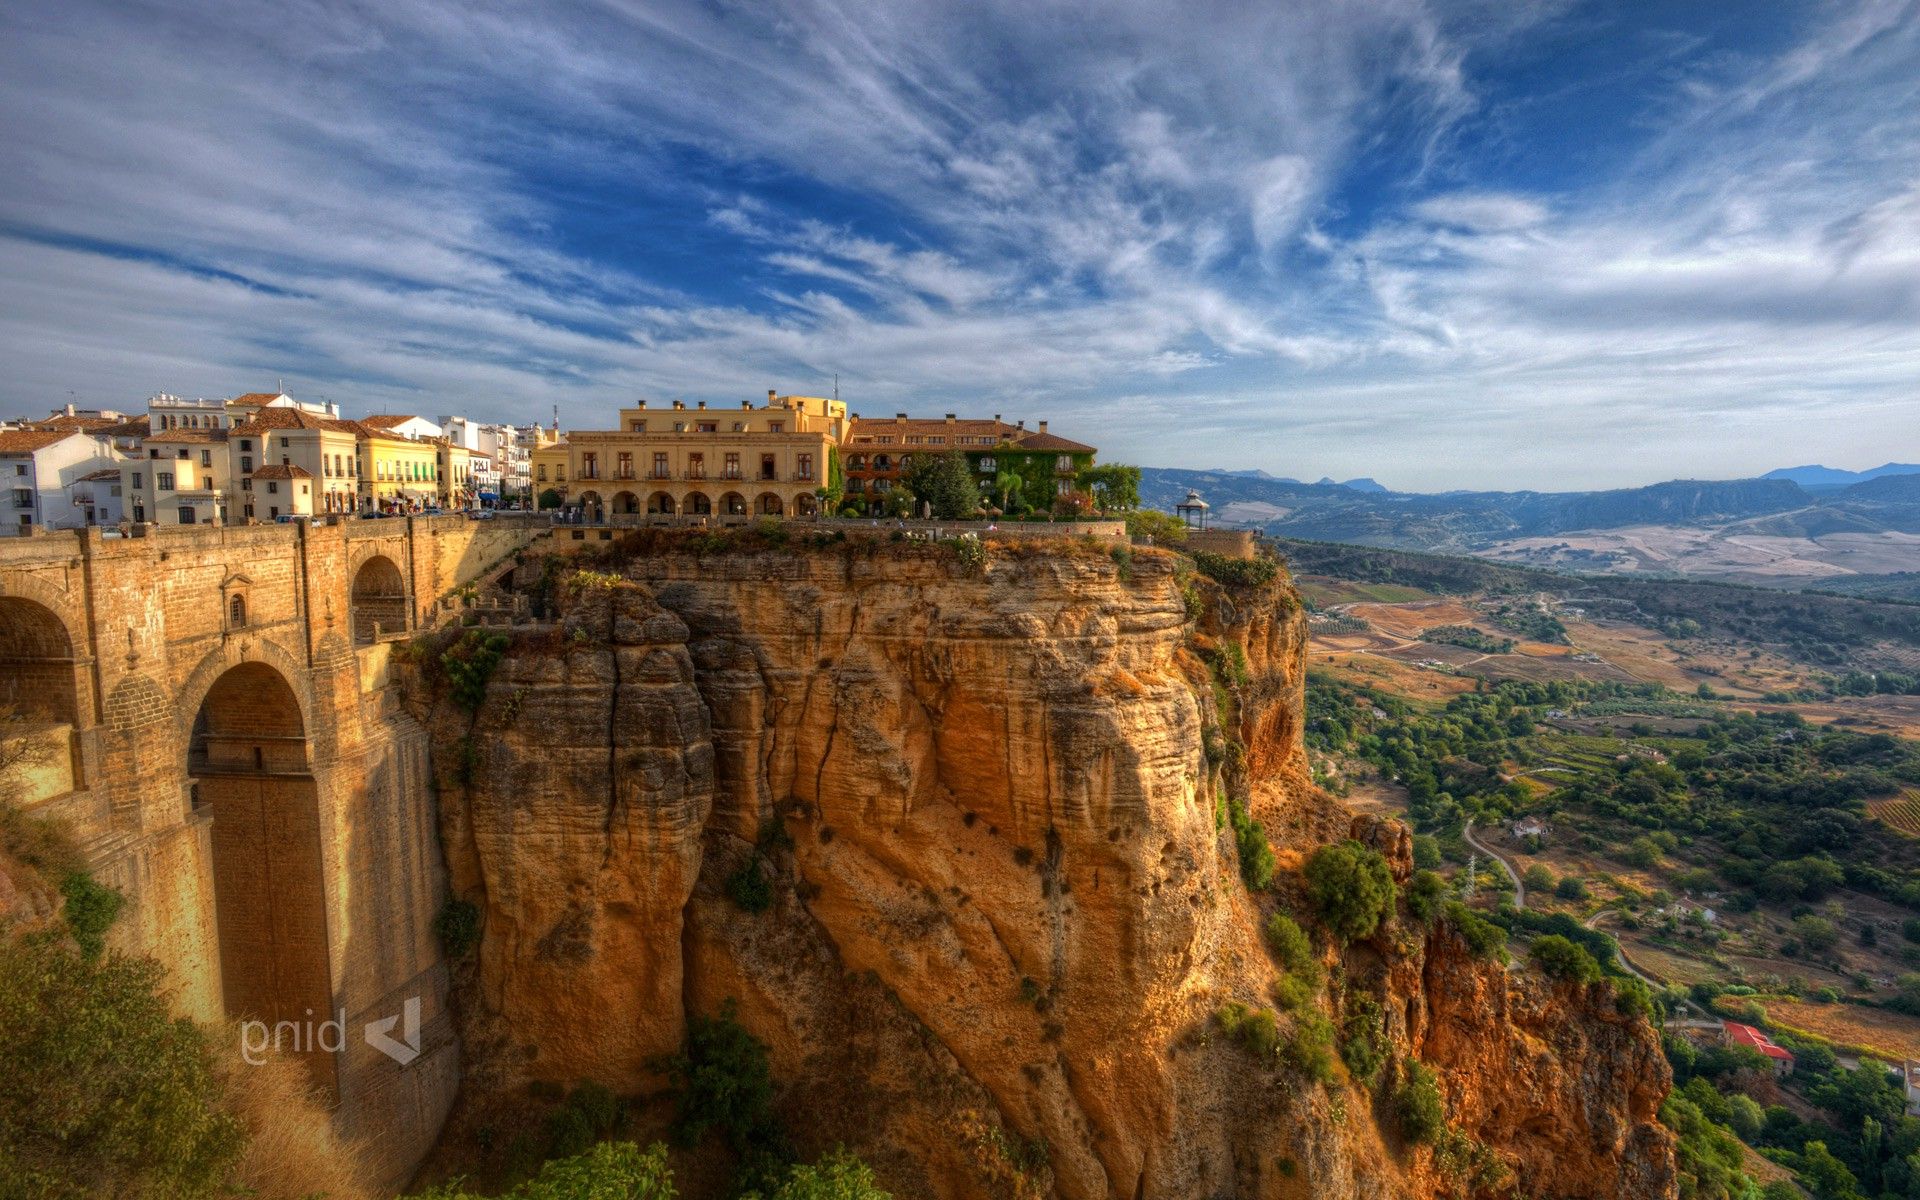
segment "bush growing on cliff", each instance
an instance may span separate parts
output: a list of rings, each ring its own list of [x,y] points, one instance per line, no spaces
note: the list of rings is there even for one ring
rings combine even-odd
[[[475,629],[468,632],[444,652],[441,658],[442,669],[449,682],[454,701],[470,712],[476,712],[484,702],[488,682],[512,641],[508,635]]]
[[[1291,917],[1276,911],[1268,918],[1264,930],[1266,939],[1276,958],[1286,971],[1314,983],[1318,982],[1320,967],[1307,934]]]
[[[719,1130],[738,1153],[744,1153],[784,1142],[770,1109],[774,1090],[765,1046],[736,1021],[737,1003],[729,997],[715,1016],[691,1016],[685,1050],[665,1063],[676,1097],[677,1109],[673,1129],[676,1140],[689,1147],[712,1131]]]
[[[1482,917],[1457,899],[1446,902],[1444,909],[1448,923],[1467,944],[1470,952],[1476,957],[1496,960],[1505,963],[1508,959],[1506,945],[1508,934],[1506,929]]]
[[[1322,1084],[1331,1084],[1337,1078],[1333,1065],[1334,1028],[1326,1015],[1316,1010],[1308,1010],[1297,1015],[1294,1031],[1287,1041],[1282,1056],[1284,1061],[1309,1079]]]
[[[1272,581],[1278,573],[1279,564],[1270,558],[1238,559],[1207,551],[1196,550],[1188,552],[1201,573],[1227,586],[1243,588],[1260,586]]]
[[[1354,840],[1320,847],[1305,866],[1309,894],[1325,925],[1345,943],[1370,937],[1392,912],[1395,890],[1389,867],[1382,855]]]
[[[1271,882],[1277,863],[1261,822],[1251,817],[1244,799],[1228,796],[1228,817],[1234,831],[1237,853],[1242,877],[1248,888],[1255,891],[1264,890]]]
[[[553,1158],[573,1157],[588,1150],[596,1141],[610,1133],[625,1120],[625,1105],[608,1088],[588,1080],[577,1086],[562,1105],[549,1114],[546,1123],[548,1138],[548,1157]]]
[[[1599,963],[1585,948],[1564,937],[1557,935],[1547,935],[1535,939],[1529,951],[1530,961],[1545,974],[1554,979],[1581,984],[1597,982],[1605,976]]]
[[[1435,1073],[1417,1060],[1409,1058],[1402,1061],[1400,1080],[1394,1096],[1394,1108],[1402,1134],[1408,1141],[1420,1144],[1434,1144],[1446,1130],[1445,1112]]]
[[[1438,919],[1444,908],[1447,886],[1443,877],[1430,870],[1421,870],[1416,872],[1409,882],[1405,896],[1407,909],[1411,917],[1421,925],[1431,925]]]
[[[1222,1005],[1215,1013],[1215,1018],[1224,1033],[1261,1058],[1272,1059],[1279,1050],[1279,1037],[1277,1023],[1274,1013],[1262,1008],[1250,1009],[1241,1003],[1231,1001]]]
[[[85,958],[54,935],[0,936],[0,1104],[0,1193],[63,1200],[106,1195],[192,1198],[217,1196],[245,1141],[241,1124],[221,1109],[221,1092],[208,1039],[197,1026],[169,1015],[158,964],[116,955]]]
[[[452,961],[459,961],[469,956],[477,946],[480,935],[480,910],[475,904],[462,899],[450,898],[435,917],[434,930],[447,958]]]
[[[855,1155],[843,1148],[836,1148],[813,1165],[796,1165],[790,1169],[785,1179],[769,1192],[748,1191],[739,1200],[891,1200],[891,1194],[880,1189],[870,1168]]]
[[[100,884],[86,871],[75,870],[67,873],[62,880],[60,888],[64,901],[62,915],[76,944],[83,955],[90,960],[98,958],[105,948],[105,933],[118,916],[125,899],[119,891]]]
[[[1391,1047],[1386,1038],[1380,1005],[1373,997],[1364,993],[1353,993],[1348,997],[1346,1017],[1342,1025],[1341,1057],[1354,1077],[1371,1086],[1387,1062]]]
[[[767,879],[757,852],[748,858],[740,867],[730,874],[725,882],[725,889],[729,899],[744,911],[751,913],[763,913],[771,907],[774,899],[772,886]]]
[[[497,1200],[674,1200],[677,1196],[664,1145],[656,1143],[644,1151],[631,1142],[605,1142],[575,1156],[547,1162],[537,1177],[499,1195]],[[485,1200],[476,1193],[467,1192],[458,1180],[417,1194],[414,1200]]]

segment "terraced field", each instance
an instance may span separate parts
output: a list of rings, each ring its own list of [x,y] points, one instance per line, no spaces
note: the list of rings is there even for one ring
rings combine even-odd
[[[1910,789],[1901,796],[1870,802],[1868,806],[1869,814],[1896,831],[1910,837],[1920,837],[1920,792]]]

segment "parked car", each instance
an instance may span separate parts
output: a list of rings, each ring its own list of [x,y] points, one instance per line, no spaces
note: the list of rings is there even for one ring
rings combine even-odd
[[[472,509],[467,511],[466,515],[469,519],[476,520],[490,520],[495,519],[496,515],[495,510],[485,509]]]

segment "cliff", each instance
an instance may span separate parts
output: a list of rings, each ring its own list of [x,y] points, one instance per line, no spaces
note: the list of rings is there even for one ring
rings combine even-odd
[[[484,934],[457,992],[470,1075],[454,1140],[514,1119],[530,1087],[594,1079],[641,1100],[643,1120],[660,1119],[658,1057],[681,1046],[688,1017],[736,1001],[739,1021],[768,1046],[787,1125],[804,1153],[847,1143],[902,1197],[1362,1196],[1464,1194],[1478,1186],[1457,1164],[1398,1140],[1390,1099],[1345,1076],[1321,1086],[1221,1036],[1210,1016],[1227,1000],[1265,1004],[1276,972],[1260,934],[1264,906],[1299,902],[1296,866],[1315,845],[1353,835],[1383,848],[1403,881],[1409,870],[1405,830],[1355,819],[1309,784],[1301,742],[1305,618],[1285,581],[1229,590],[1192,574],[1171,554],[992,547],[981,564],[945,545],[867,541],[770,546],[757,539],[645,540],[577,575],[532,563],[559,622],[508,647],[471,712],[424,670],[409,699],[434,730],[444,841],[454,893],[480,907]],[[1485,1144],[1525,1193],[1604,1197],[1673,1195],[1672,1145],[1654,1121],[1666,1073],[1650,1028],[1614,1015],[1608,998],[1560,995],[1404,921],[1339,955],[1322,945],[1336,987],[1317,1003],[1337,1008],[1365,991],[1395,1052],[1435,1065],[1461,1135]],[[1232,794],[1264,824],[1282,868],[1272,893],[1248,892],[1223,815]]]

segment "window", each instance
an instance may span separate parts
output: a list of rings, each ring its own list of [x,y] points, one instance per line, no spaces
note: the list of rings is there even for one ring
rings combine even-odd
[[[942,435],[928,437],[928,443],[934,445],[944,445],[947,439]]]
[[[289,445],[289,439],[283,436],[280,440],[281,448],[286,449]]]
[[[774,480],[776,476],[776,457],[772,454],[762,454],[761,459],[760,480]]]
[[[203,449],[200,453],[200,465],[203,467],[211,467],[212,463],[210,450]]]
[[[740,456],[738,452],[727,452],[724,457],[723,474],[725,479],[737,480],[741,477],[740,472]]]
[[[29,489],[15,489],[13,493],[13,503],[16,508],[32,508],[34,499],[33,492]]]
[[[631,432],[645,432],[647,427],[647,422],[644,420],[635,420],[630,422],[629,428]]]
[[[686,427],[685,422],[677,421],[674,424],[673,431],[677,433],[685,432]]]
[[[579,477],[583,479],[594,479],[598,477],[597,456],[596,452],[584,452],[582,456]]]
[[[250,473],[253,469],[253,461],[252,457],[243,455],[241,461],[241,469],[243,473]]]
[[[555,467],[555,482],[566,482],[566,469],[565,464],[557,464]]]
[[[27,473],[27,469],[25,464],[16,464],[15,471],[16,476],[25,476]]]
[[[996,471],[995,459],[991,456],[982,456],[979,461],[979,469],[984,472],[992,472]]]
[[[705,479],[704,453],[690,453],[688,460],[688,479]]]
[[[655,452],[653,457],[651,477],[657,479],[665,479],[670,478],[668,463],[668,455],[664,452]]]
[[[268,481],[266,490],[268,494],[277,494],[278,490],[277,481],[272,481]]]
[[[1065,495],[1071,492],[1072,488],[1072,481],[1065,479],[1056,480],[1056,492],[1060,495]]]
[[[731,426],[731,431],[737,433],[745,431],[745,422],[735,420]]]
[[[813,480],[813,456],[809,453],[802,453],[797,456],[797,477],[801,480]]]
[[[144,506],[136,504],[133,511],[133,521],[137,523],[144,523],[145,519]]]
[[[176,458],[183,460],[189,459],[190,455],[190,451],[184,447],[180,447],[176,453]]]
[[[547,465],[543,463],[538,466],[536,473],[538,481],[544,482],[547,481]]]
[[[180,506],[177,511],[178,524],[190,526],[198,523],[194,509],[190,506]]]
[[[849,469],[856,470],[864,470],[866,466],[865,456],[856,454],[851,457],[848,464]]]
[[[703,433],[715,433],[719,430],[717,422],[699,422],[697,425],[697,431]]]
[[[1067,455],[1059,455],[1056,460],[1056,469],[1059,471],[1069,471],[1073,470],[1073,462],[1071,456]]]
[[[632,452],[622,451],[617,453],[617,461],[616,478],[623,479],[633,479],[633,471]]]
[[[143,487],[143,475],[139,472],[133,472],[131,478],[132,486],[136,489]]]
[[[243,628],[246,624],[246,602],[244,597],[236,594],[230,597],[229,604],[229,628]]]
[[[770,432],[776,434],[780,434],[784,432],[784,422],[775,421],[770,423]]]
[[[239,447],[242,452],[250,452],[252,449],[252,442],[248,439],[242,439]]]
[[[173,490],[175,477],[173,472],[157,472],[156,477],[156,487],[161,490]]]

